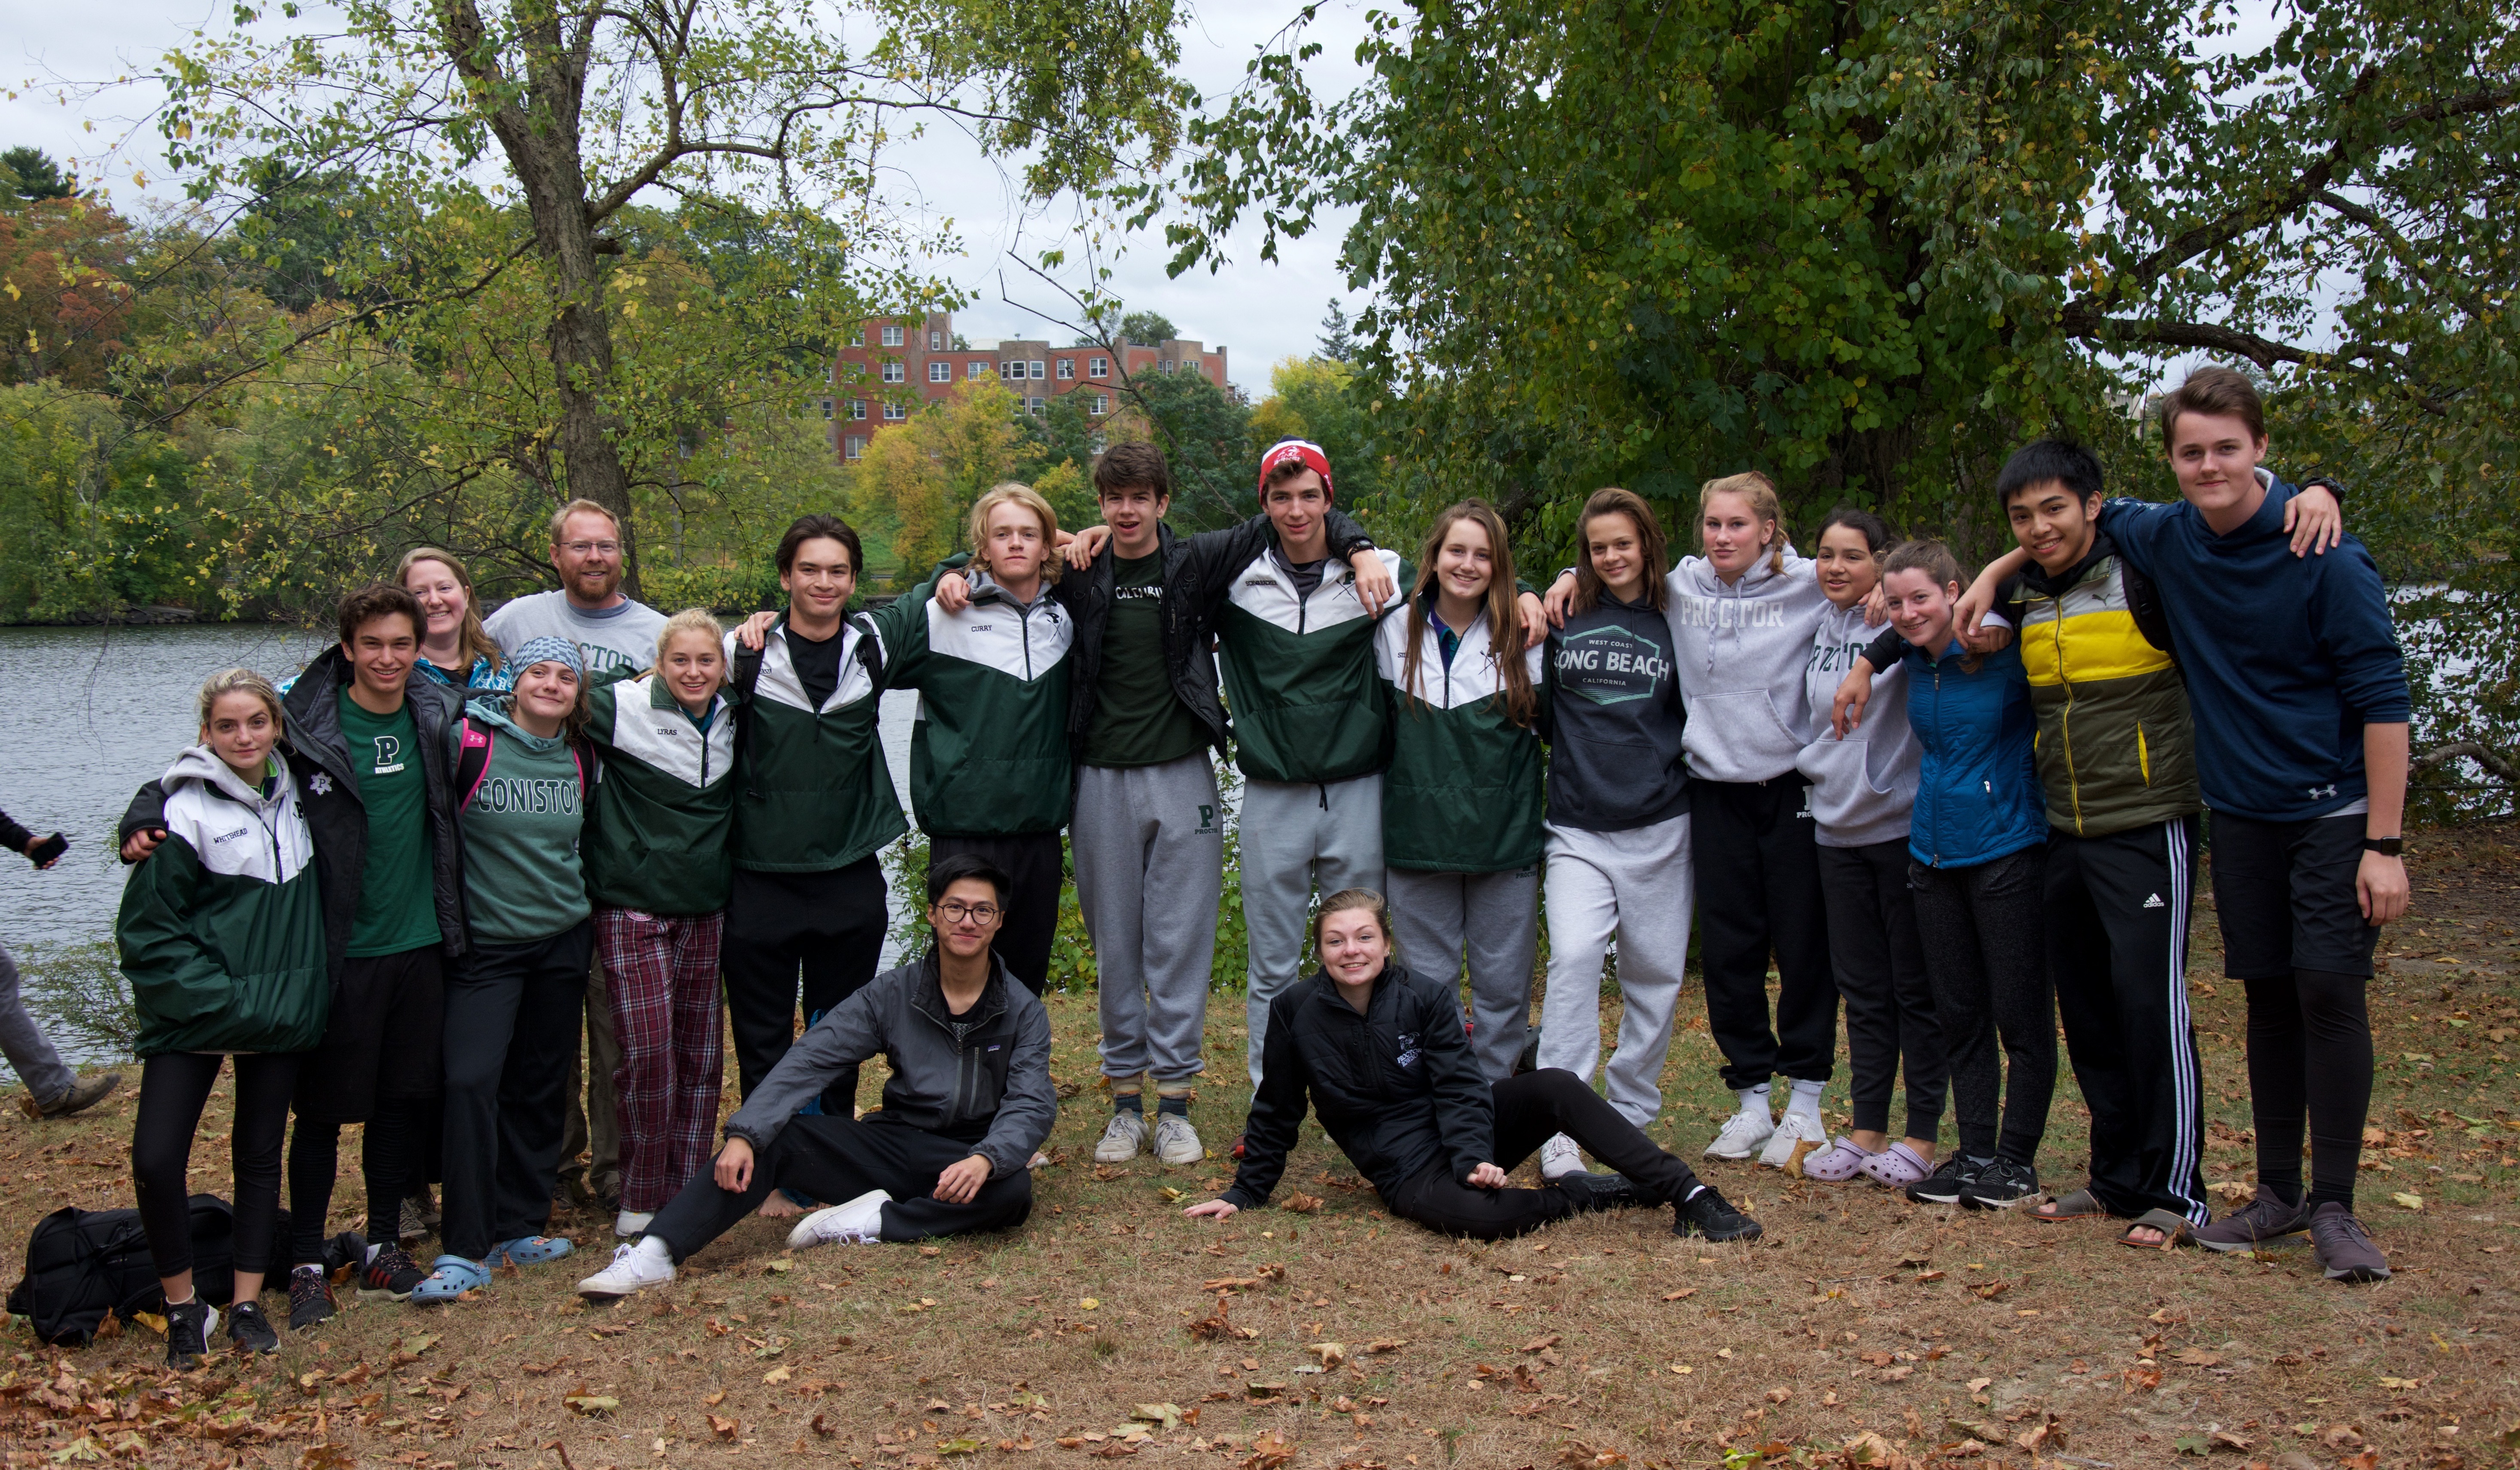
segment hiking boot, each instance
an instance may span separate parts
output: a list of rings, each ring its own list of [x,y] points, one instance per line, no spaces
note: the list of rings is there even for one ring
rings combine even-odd
[[[2028,1164],[1999,1159],[1981,1168],[1970,1180],[1959,1188],[1957,1198],[1958,1203],[1966,1208],[2005,1210],[2040,1196],[2041,1191],[2035,1168]]]
[[[435,1232],[442,1223],[442,1215],[437,1198],[429,1185],[424,1183],[418,1192],[409,1197],[418,1207],[421,1223],[428,1231]]]
[[[180,1304],[169,1304],[166,1309],[167,1332],[167,1365],[177,1371],[190,1372],[199,1365],[199,1359],[212,1351],[212,1339],[217,1327],[218,1313],[197,1294],[191,1300]]]
[[[406,1244],[420,1241],[428,1235],[428,1229],[422,1213],[419,1199],[407,1196],[400,1203],[397,1225],[397,1241]]]
[[[1952,1204],[1958,1200],[1962,1190],[1976,1179],[1980,1166],[1956,1151],[1943,1158],[1932,1174],[1911,1185],[1905,1191],[1907,1197],[1915,1203]]]
[[[255,1302],[234,1304],[231,1311],[227,1334],[238,1351],[247,1355],[276,1353],[280,1347],[278,1335]]]
[[[1553,1178],[1549,1181],[1574,1198],[1579,1214],[1639,1207],[1648,1202],[1635,1181],[1622,1174],[1611,1172],[1589,1172],[1580,1170]]]
[[[399,1245],[387,1245],[377,1250],[370,1256],[360,1276],[359,1294],[363,1297],[384,1297],[396,1301],[408,1301],[412,1290],[428,1275]]]
[[[2330,1200],[2318,1206],[2310,1215],[2309,1230],[2320,1266],[2328,1279],[2355,1282],[2386,1280],[2392,1274],[2384,1255],[2348,1205]]]
[[[1153,1150],[1161,1163],[1178,1166],[1197,1163],[1203,1159],[1205,1151],[1196,1131],[1185,1115],[1159,1112],[1153,1132]]]
[[[289,1287],[291,1307],[290,1319],[292,1330],[306,1330],[334,1317],[338,1313],[328,1274],[317,1265],[296,1266],[291,1272]]]
[[[1758,1154],[1776,1134],[1776,1121],[1762,1106],[1737,1112],[1728,1119],[1717,1136],[1703,1151],[1706,1156],[1734,1161],[1749,1159]]]
[[[1543,1142],[1540,1151],[1540,1171],[1544,1179],[1552,1181],[1586,1172],[1580,1147],[1564,1133],[1553,1135]]]
[[[2268,1183],[2261,1182],[2250,1204],[2193,1231],[2197,1243],[2220,1253],[2251,1252],[2281,1237],[2305,1232],[2310,1227],[2310,1213],[2305,1203],[2286,1204]]]
[[[1143,1149],[1148,1131],[1143,1113],[1140,1109],[1117,1108],[1112,1113],[1095,1147],[1094,1160],[1102,1164],[1117,1164],[1132,1161]]]
[[[109,1072],[85,1079],[74,1079],[70,1086],[51,1100],[39,1103],[30,1091],[21,1094],[20,1107],[28,1117],[39,1121],[68,1117],[94,1105],[115,1091],[121,1080],[118,1072]]]
[[[1681,1236],[1700,1236],[1712,1242],[1758,1238],[1765,1228],[1755,1220],[1732,1206],[1713,1185],[1703,1185],[1688,1199],[1675,1204],[1674,1234]]]

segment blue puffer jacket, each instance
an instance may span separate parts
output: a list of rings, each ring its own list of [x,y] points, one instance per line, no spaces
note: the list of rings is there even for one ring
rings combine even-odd
[[[1907,650],[1907,705],[1911,726],[1923,750],[1920,783],[1911,823],[1910,851],[1916,862],[1945,869],[1979,866],[2045,841],[2047,826],[2036,762],[2036,721],[2022,658],[2015,645],[1983,658],[1971,672],[1956,640],[1938,660],[1912,646]]]

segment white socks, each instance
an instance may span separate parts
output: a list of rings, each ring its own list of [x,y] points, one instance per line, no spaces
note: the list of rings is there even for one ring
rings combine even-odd
[[[1787,1114],[1799,1114],[1817,1123],[1822,1122],[1821,1099],[1826,1084],[1817,1081],[1792,1080],[1790,1084],[1791,1094],[1787,1106]]]
[[[1739,1112],[1744,1115],[1755,1115],[1763,1119],[1772,1119],[1770,1103],[1771,1088],[1769,1084],[1763,1083],[1751,1088],[1736,1091],[1735,1094],[1739,1104]]]
[[[669,1270],[673,1265],[670,1249],[661,1238],[652,1235],[643,1235],[636,1243],[634,1250],[643,1261]]]

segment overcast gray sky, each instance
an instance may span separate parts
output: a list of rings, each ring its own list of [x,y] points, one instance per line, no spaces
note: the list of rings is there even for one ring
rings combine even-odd
[[[103,157],[113,141],[133,132],[163,94],[154,82],[142,82],[61,103],[62,85],[151,74],[161,52],[204,27],[225,25],[230,7],[221,0],[14,0],[0,59],[0,147],[30,145],[70,160],[124,210],[172,200],[154,128],[144,127],[119,156]],[[1174,281],[1166,278],[1160,234],[1140,237],[1116,264],[1116,288],[1131,307],[1160,310],[1185,335],[1229,346],[1232,377],[1255,397],[1265,396],[1272,363],[1310,350],[1328,301],[1346,293],[1333,264],[1340,220],[1332,228],[1283,245],[1277,265],[1258,260],[1256,237],[1235,242],[1236,264],[1213,277],[1202,268]],[[1054,245],[1074,211],[1066,202],[1028,209],[1001,172],[959,136],[939,131],[889,154],[896,198],[932,217],[951,218],[966,249],[959,259],[933,263],[975,297],[956,323],[973,341],[1048,334],[1052,330],[1001,294],[1057,316],[1065,302],[1013,263]],[[1292,0],[1196,5],[1183,35],[1182,72],[1211,98],[1235,87],[1250,55],[1300,9]],[[1328,45],[1310,70],[1333,88],[1358,74],[1349,58],[1364,28],[1362,0],[1327,0],[1312,32]]]

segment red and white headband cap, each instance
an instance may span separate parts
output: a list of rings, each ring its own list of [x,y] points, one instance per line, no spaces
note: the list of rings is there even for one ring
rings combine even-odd
[[[1333,494],[1330,466],[1325,451],[1313,442],[1296,439],[1288,439],[1280,442],[1267,451],[1260,464],[1257,492],[1264,497],[1273,472],[1283,465],[1298,464],[1317,472],[1321,477],[1326,494]]]

